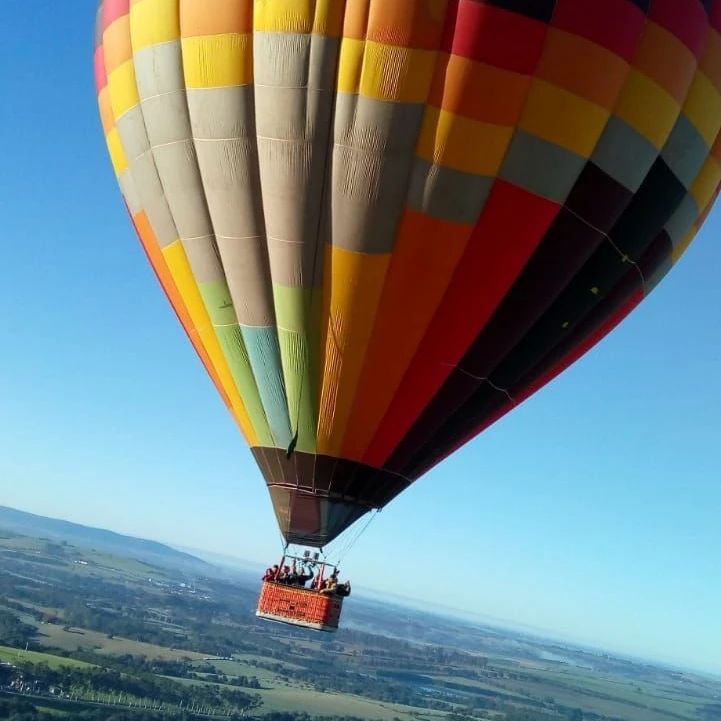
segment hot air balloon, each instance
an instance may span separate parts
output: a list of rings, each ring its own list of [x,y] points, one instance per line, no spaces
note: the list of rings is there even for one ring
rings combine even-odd
[[[110,156],[131,218],[160,283],[219,393],[245,436],[268,487],[281,531],[287,542],[322,548],[370,510],[382,508],[425,472],[538,390],[603,338],[642,301],[683,254],[710,210],[721,180],[721,0],[102,0],[98,13],[95,61],[99,106]]]

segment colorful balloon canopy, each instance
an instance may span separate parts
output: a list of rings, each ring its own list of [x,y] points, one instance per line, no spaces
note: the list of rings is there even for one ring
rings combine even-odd
[[[95,65],[103,127],[123,196],[149,260],[192,343],[255,455],[269,488],[281,529],[288,541],[323,546],[370,509],[382,507],[418,477],[547,383],[615,327],[652,289],[684,252],[713,204],[721,177],[721,0],[220,0],[103,0],[98,17]]]

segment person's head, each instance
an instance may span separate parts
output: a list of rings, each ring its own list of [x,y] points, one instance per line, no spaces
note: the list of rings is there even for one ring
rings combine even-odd
[[[272,569],[273,571],[277,571],[279,568],[280,567],[276,564],[274,565],[273,565]]]
[[[287,565],[286,564],[283,568],[283,569],[285,572],[289,572],[290,571],[290,567]]]

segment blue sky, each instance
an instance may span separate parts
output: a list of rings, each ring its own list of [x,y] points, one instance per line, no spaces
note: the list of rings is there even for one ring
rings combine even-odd
[[[613,650],[721,673],[721,452],[721,283],[720,215],[715,212],[679,266],[611,337],[547,388],[429,474],[380,514],[343,562],[356,584],[530,626]],[[4,91],[0,128],[5,147],[0,184],[3,272],[0,301],[3,328],[0,374],[0,504],[262,562],[276,557],[280,540],[261,476],[165,301],[125,215],[106,154],[96,110],[92,73],[93,0],[25,3],[9,0],[0,4],[0,62]]]

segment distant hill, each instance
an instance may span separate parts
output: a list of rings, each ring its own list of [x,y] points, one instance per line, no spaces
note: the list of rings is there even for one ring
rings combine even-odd
[[[66,521],[41,516],[6,507],[0,505],[0,529],[28,536],[65,541],[74,545],[142,561],[153,565],[172,568],[195,574],[208,574],[213,571],[213,567],[201,559],[157,542],[126,536],[110,531],[89,527]]]

